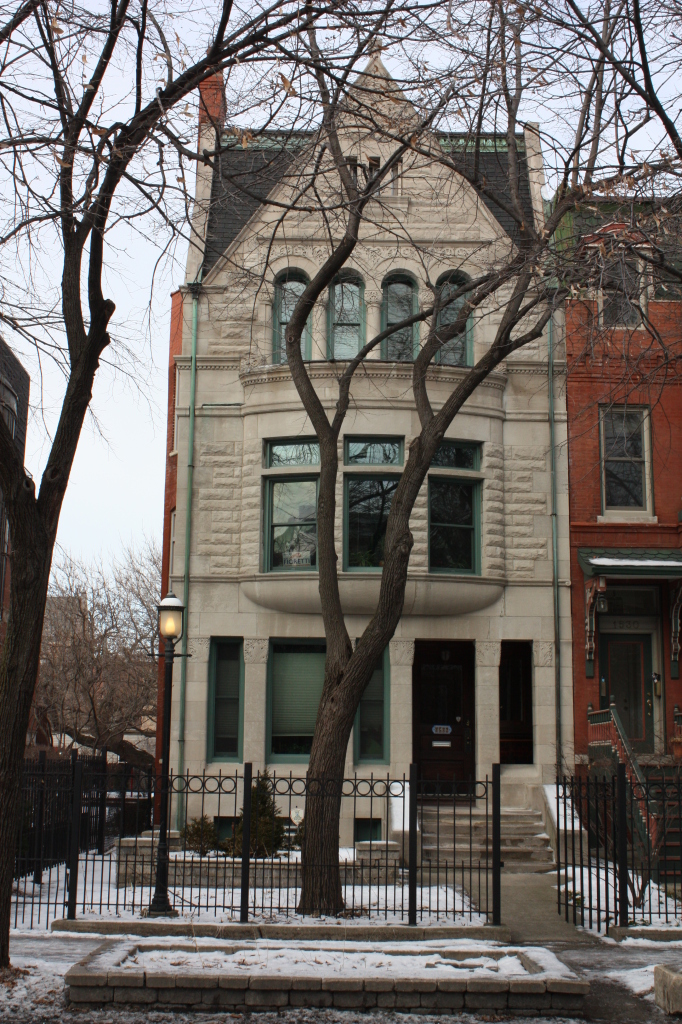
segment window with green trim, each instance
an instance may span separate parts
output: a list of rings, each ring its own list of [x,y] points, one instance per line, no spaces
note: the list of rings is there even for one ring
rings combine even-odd
[[[273,478],[266,480],[266,544],[265,561],[268,570],[308,570],[317,568],[317,499],[318,477],[303,478],[287,476],[283,478]]]
[[[299,466],[316,466],[320,464],[319,444],[316,439],[289,438],[266,442],[265,465],[269,468],[283,468]]]
[[[364,332],[364,313],[363,284],[359,278],[342,278],[330,287],[328,357],[338,360],[351,359],[356,356],[363,342]]]
[[[273,307],[273,363],[287,363],[285,333],[297,302],[308,284],[308,277],[301,271],[292,269],[279,276],[275,283],[275,293]],[[301,351],[303,359],[311,359],[311,323],[309,318],[301,337]]]
[[[354,821],[354,840],[356,843],[360,842],[381,841],[381,818],[356,818]]]
[[[441,306],[438,315],[437,323],[439,327],[455,323],[466,300],[466,296],[462,295],[456,299],[448,301],[450,296],[454,294],[464,285],[468,282],[467,276],[459,272],[449,272],[441,277],[437,283],[440,293],[439,298]],[[443,344],[436,354],[435,362],[445,365],[471,365],[473,361],[473,318],[470,314],[467,320],[465,330]]]
[[[344,520],[346,531],[346,568],[352,569],[382,568],[384,559],[384,544],[387,521],[393,496],[399,481],[398,477],[385,477],[377,475],[363,476],[348,475],[345,479],[345,499]]]
[[[242,644],[241,640],[212,640],[209,661],[209,701],[208,760],[241,760],[241,743],[243,708],[243,667]]]
[[[386,651],[378,661],[373,673],[361,699],[354,726],[354,757],[356,763],[367,762],[389,762],[388,718],[389,700],[388,686],[389,678],[388,651]]]
[[[472,470],[478,471],[480,467],[480,444],[474,443],[444,440],[436,451],[431,463],[432,467]]]
[[[270,656],[270,745],[270,753],[275,759],[306,758],[310,753],[318,708],[324,681],[326,646],[324,642],[282,642],[272,641]]]
[[[478,573],[479,555],[480,507],[478,482],[451,478],[429,477],[429,570],[434,571],[445,571],[457,573]]]
[[[403,438],[393,437],[394,438],[369,437],[345,437],[345,446],[344,459],[346,465],[403,465]]]
[[[418,312],[418,296],[415,282],[407,275],[396,275],[383,284],[382,331],[400,323]],[[390,361],[413,361],[418,343],[418,324],[402,327],[382,342],[382,359]]]

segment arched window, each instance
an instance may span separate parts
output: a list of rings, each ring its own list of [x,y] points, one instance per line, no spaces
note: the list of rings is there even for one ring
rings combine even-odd
[[[285,332],[297,302],[308,283],[308,279],[304,272],[295,269],[291,269],[284,272],[277,277],[275,284],[275,294],[273,308],[273,363],[287,363]],[[311,325],[309,317],[301,338],[301,349],[303,359],[311,359]]]
[[[338,279],[331,285],[328,310],[328,357],[338,360],[352,359],[358,352],[364,342],[364,285],[360,278],[348,275]]]
[[[408,275],[393,275],[383,283],[382,331],[418,313],[418,298],[415,283]],[[411,325],[400,329],[383,341],[381,354],[382,359],[393,361],[413,361],[418,343],[418,325]]]
[[[471,314],[467,320],[465,330],[444,344],[436,354],[435,361],[445,365],[471,365],[473,360],[473,318]],[[442,276],[437,283],[440,293],[440,303],[447,301],[448,297],[456,292],[469,281],[468,277],[460,272],[453,271]],[[438,327],[453,323],[457,320],[465,300],[465,295],[461,296],[440,309],[438,316]]]

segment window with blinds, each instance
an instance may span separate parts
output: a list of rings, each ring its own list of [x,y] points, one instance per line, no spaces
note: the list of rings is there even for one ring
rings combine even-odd
[[[271,755],[278,757],[307,757],[310,753],[317,712],[324,681],[326,646],[323,642],[304,643],[274,642],[271,649]]]
[[[237,759],[240,755],[240,728],[241,712],[240,703],[242,664],[240,641],[214,641],[211,657],[211,678],[210,683],[212,720],[210,734],[212,749],[210,753],[213,759]]]

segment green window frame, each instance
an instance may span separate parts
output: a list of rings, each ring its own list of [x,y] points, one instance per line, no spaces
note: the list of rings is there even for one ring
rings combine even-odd
[[[273,330],[273,364],[287,364],[284,332],[296,302],[309,282],[309,278],[303,271],[292,269],[279,274],[275,281],[272,322]],[[301,338],[301,348],[302,358],[309,361],[311,357],[312,343],[312,330],[311,317],[309,317],[304,328]]]
[[[357,474],[345,474],[344,481],[343,545],[344,553],[343,565],[344,571],[353,572],[381,572],[383,567],[383,556],[379,560],[379,564],[373,564],[369,562],[358,563],[355,556],[351,554],[352,532],[350,517],[350,500],[362,501],[361,492],[357,496],[352,493],[358,482],[381,484],[389,486],[391,500],[401,476],[388,473]],[[381,536],[377,538],[375,549],[377,554],[383,554],[383,538],[385,534],[385,520]],[[385,518],[387,520],[391,501],[389,501]]]
[[[390,662],[388,646],[381,657],[373,675],[362,697],[355,718],[353,736],[354,764],[390,764]],[[381,726],[381,750],[374,749],[370,753],[371,739],[368,735],[373,725],[375,730],[379,721]],[[381,671],[381,679],[374,679]]]
[[[336,279],[330,286],[327,313],[327,351],[329,359],[342,360],[351,360],[365,344],[365,320],[364,281],[356,274],[344,274]],[[344,328],[356,328],[357,339],[356,343],[342,345],[342,333]],[[357,289],[357,299],[353,299],[351,289]],[[348,338],[352,335],[349,329]]]
[[[385,280],[382,287],[381,331],[385,330],[393,324],[398,323],[412,315],[416,315],[419,311],[418,289],[414,278],[406,274],[394,274]],[[419,324],[415,323],[384,339],[381,344],[381,360],[413,362],[417,354],[419,345]],[[410,355],[406,356],[402,350],[410,348]],[[402,310],[397,309],[401,304],[406,308]],[[410,293],[405,292],[409,287]]]
[[[285,572],[300,571],[317,572],[317,506],[319,487],[319,476],[308,474],[283,474],[275,477],[264,477],[264,571],[269,572]],[[292,502],[295,496],[294,487],[299,483],[314,482],[314,502],[310,501],[314,511],[314,515],[291,517],[285,522],[286,501]],[[282,502],[279,513],[274,504],[280,497],[279,488]],[[290,546],[288,555],[284,552],[287,542]]]
[[[480,471],[481,455],[481,444],[477,442],[472,442],[444,439],[438,447],[430,465],[435,468],[460,469],[476,471]]]
[[[244,663],[242,638],[226,637],[212,637],[210,642],[208,676],[207,743],[207,762],[243,762]],[[229,724],[230,728],[218,736],[216,731],[222,725]],[[234,750],[220,749],[232,744],[234,739]],[[228,670],[236,662],[233,671]],[[236,656],[225,657],[229,650],[230,655]]]
[[[307,763],[320,698],[324,681],[324,670],[326,658],[326,643],[324,639],[280,639],[270,639],[267,675],[267,758],[269,763]]]
[[[460,341],[461,336],[452,339],[439,349],[436,354],[434,360],[438,365],[473,366],[473,314],[467,319],[463,342]],[[455,290],[468,283],[468,276],[458,271],[451,271],[441,275],[437,282],[437,288],[442,289],[449,285]],[[438,326],[454,321],[464,301],[464,297],[439,312],[437,322]]]
[[[481,569],[481,483],[477,480],[455,476],[430,475],[428,479],[428,526],[429,572],[438,574],[461,575],[480,575]],[[472,524],[447,522],[433,514],[433,500],[434,492],[446,484],[471,489],[470,503],[472,515]],[[467,529],[471,534],[471,567],[451,567],[433,564],[434,557],[433,552],[436,547],[434,533],[440,527],[438,532],[442,537],[447,530],[461,532]]]
[[[275,468],[308,467],[320,466],[319,444],[316,437],[293,437],[272,439],[265,442],[264,463],[265,467],[270,469]]]
[[[404,436],[372,436],[368,435],[354,436],[350,435],[344,437],[344,465],[349,466],[381,465],[392,466],[402,466],[404,462]],[[392,446],[396,457],[390,460],[385,457],[389,454],[388,446]],[[351,451],[354,445],[366,449],[365,453]]]

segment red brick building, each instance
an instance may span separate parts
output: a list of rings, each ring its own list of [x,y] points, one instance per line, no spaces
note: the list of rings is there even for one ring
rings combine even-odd
[[[576,761],[584,761],[588,752],[588,709],[606,709],[613,702],[633,750],[641,762],[657,761],[668,753],[675,705],[682,705],[682,682],[679,665],[679,631],[682,590],[682,297],[679,283],[653,271],[641,255],[645,237],[618,211],[610,213],[602,207],[599,224],[576,229],[577,249],[594,263],[593,287],[577,300],[566,303],[565,330],[568,370],[567,391],[575,739]]]

